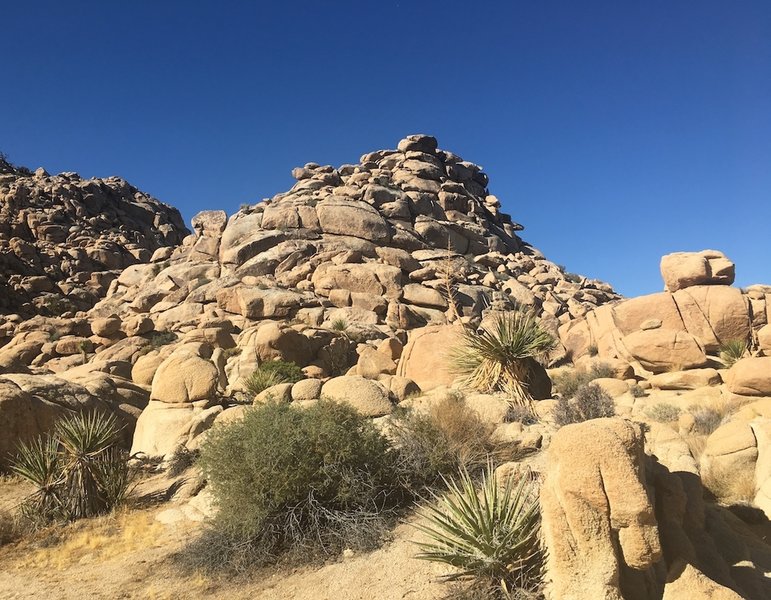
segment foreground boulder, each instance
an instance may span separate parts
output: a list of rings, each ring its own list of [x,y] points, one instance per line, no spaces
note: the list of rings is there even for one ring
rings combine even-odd
[[[562,599],[622,599],[622,572],[631,569],[643,571],[657,562],[662,555],[654,511],[644,484],[645,473],[640,470],[643,441],[640,427],[619,419],[601,419],[563,427],[553,439],[549,451],[549,467],[541,494],[544,533],[548,552],[548,569],[551,580],[550,597]]]
[[[686,600],[701,597],[762,600],[771,595],[771,582],[766,574],[771,564],[771,549],[730,511],[706,503],[696,464],[685,441],[670,427],[653,423],[644,440],[641,425],[615,418],[593,420],[561,428],[553,437],[548,452],[541,498],[544,535],[548,551],[547,578],[547,597],[556,600]],[[654,454],[652,458],[643,453],[644,441]]]

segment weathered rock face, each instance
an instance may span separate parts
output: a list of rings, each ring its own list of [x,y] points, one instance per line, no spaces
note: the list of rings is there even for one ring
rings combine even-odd
[[[158,249],[176,247],[188,233],[178,211],[141,192],[120,178],[82,180],[75,172],[51,176],[41,169],[34,172],[13,167],[4,161],[0,168],[0,313],[17,313],[27,317],[37,314],[59,315],[68,311],[89,309],[103,295],[121,270],[133,264],[149,262]]]
[[[673,292],[683,288],[698,285],[732,285],[735,278],[735,265],[722,253],[711,249],[699,252],[683,252],[666,255],[661,259],[661,272],[667,290]]]
[[[168,453],[196,428],[190,425],[223,397],[242,395],[244,379],[263,361],[277,359],[297,362],[309,377],[322,379],[357,374],[367,379],[349,379],[367,398],[348,398],[332,384],[325,394],[355,403],[367,415],[387,414],[393,402],[417,391],[411,372],[418,366],[396,365],[410,330],[480,322],[487,312],[525,304],[542,317],[551,330],[619,296],[605,283],[569,275],[516,235],[523,228],[501,211],[500,201],[488,191],[488,177],[480,167],[438,147],[434,137],[419,135],[402,140],[397,149],[367,153],[358,164],[333,167],[310,163],[293,171],[297,183],[289,190],[228,216],[223,211],[204,211],[192,219],[194,235],[188,235],[176,213],[118,179],[82,181],[75,174],[11,173],[0,175],[0,208],[6,224],[0,227],[0,252],[22,265],[7,282],[28,293],[31,310],[49,296],[81,298],[80,290],[98,284],[98,292],[66,308],[87,310],[63,319],[10,317],[0,324],[0,372],[65,373],[84,362],[109,361],[125,363],[125,376],[153,395],[137,426],[134,449],[151,455]],[[449,381],[452,375],[422,366],[422,385]],[[423,348],[409,347],[410,357],[438,355],[425,338]],[[178,353],[182,346],[193,354],[184,358]]]
[[[645,474],[642,467],[643,439],[639,427],[620,419],[600,419],[564,427],[554,437],[548,452],[550,464],[541,494],[544,533],[548,550],[548,570],[552,580],[551,597],[567,600],[590,599],[623,599],[621,577],[629,570],[645,571],[661,558],[661,550],[654,510],[645,486]]]
[[[546,476],[541,493],[543,528],[548,551],[547,578],[547,597],[556,600],[689,600],[696,597],[765,599],[771,591],[771,583],[765,575],[771,556],[767,546],[728,510],[706,504],[697,466],[684,439],[666,425],[653,424],[644,437],[640,425],[616,418],[594,420],[561,428],[553,437],[547,455]],[[714,450],[732,453],[738,446],[732,443],[720,447],[730,436],[720,434],[713,442]],[[642,453],[644,446],[653,456]]]
[[[633,365],[637,373],[644,376],[673,370],[690,369],[706,366],[710,356],[717,356],[722,345],[733,341],[743,341],[764,353],[767,346],[764,331],[768,327],[771,304],[771,287],[756,285],[742,290],[729,286],[733,279],[734,264],[717,251],[706,251],[699,253],[680,253],[662,258],[662,271],[669,291],[642,296],[601,306],[588,312],[584,317],[559,326],[560,340],[574,359],[587,355],[596,348],[600,358],[623,360]]]

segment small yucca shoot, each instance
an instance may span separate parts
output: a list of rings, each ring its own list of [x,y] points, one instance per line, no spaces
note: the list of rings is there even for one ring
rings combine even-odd
[[[450,580],[477,579],[501,584],[505,590],[512,584],[522,587],[536,587],[540,581],[543,565],[543,552],[539,541],[540,515],[536,485],[527,474],[515,481],[512,477],[500,487],[490,466],[477,491],[468,471],[462,469],[458,481],[446,481],[449,492],[441,497],[436,497],[437,504],[426,507],[424,515],[428,523],[414,526],[431,540],[415,542],[421,549],[418,558],[450,565],[458,569],[445,577]]]
[[[728,341],[720,345],[720,358],[726,367],[730,367],[743,357],[748,348],[746,340],[738,339]]]

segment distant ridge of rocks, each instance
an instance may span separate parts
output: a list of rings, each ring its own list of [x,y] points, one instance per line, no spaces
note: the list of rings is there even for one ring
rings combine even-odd
[[[111,281],[127,266],[150,261],[156,250],[176,247],[189,232],[177,210],[160,202],[117,177],[85,180],[75,173],[48,174],[42,168],[35,171],[12,165],[4,156],[0,156],[0,314],[16,314],[16,321],[37,315],[58,316],[88,309],[105,294]]]

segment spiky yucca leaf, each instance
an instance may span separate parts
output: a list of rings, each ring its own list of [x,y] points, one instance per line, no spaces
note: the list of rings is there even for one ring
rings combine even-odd
[[[449,492],[441,498],[437,497],[438,504],[429,506],[424,510],[428,525],[419,524],[415,526],[429,538],[429,542],[415,542],[422,549],[417,558],[447,564],[457,568],[456,572],[445,577],[450,580],[473,578],[499,582],[506,588],[511,583],[535,586],[540,581],[544,556],[539,542],[540,514],[535,484],[526,474],[515,483],[513,477],[500,487],[490,466],[478,491],[467,471],[461,469],[458,481],[446,481]]]
[[[720,345],[720,350],[719,354],[720,358],[726,367],[730,367],[743,357],[748,348],[746,340],[738,339],[727,341]]]
[[[80,414],[58,421],[56,428],[56,436],[60,442],[66,454],[75,457],[92,457],[104,451],[116,442],[120,429],[115,415],[93,412],[85,414]]]
[[[58,450],[58,441],[51,437],[40,437],[28,443],[19,444],[16,460],[10,465],[11,471],[35,485],[36,490],[21,506],[22,515],[32,522],[46,522],[62,514],[63,506],[60,490],[62,480]]]
[[[66,509],[71,519],[83,518],[103,513],[109,509],[110,504],[100,483],[100,476],[106,468],[105,461],[109,461],[108,451],[116,442],[120,429],[115,416],[101,413],[89,413],[76,415],[58,422],[55,433],[62,447],[60,455]]]
[[[555,347],[555,340],[538,322],[534,313],[529,310],[518,308],[516,310],[497,314],[493,319],[492,324],[485,327],[479,332],[464,327],[459,345],[450,352],[451,364],[455,371],[464,376],[466,385],[483,392],[501,391],[511,394],[518,403],[525,404],[531,399],[527,391],[529,372],[528,360],[541,357]]]

